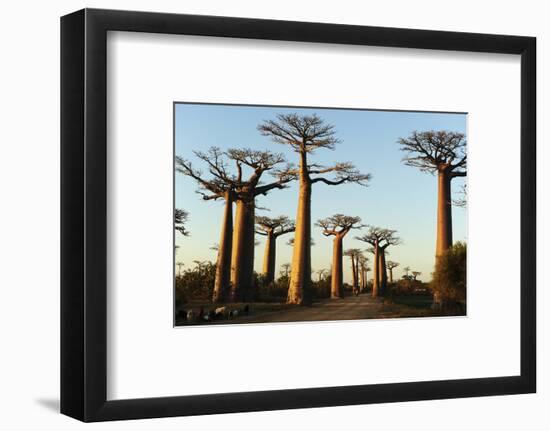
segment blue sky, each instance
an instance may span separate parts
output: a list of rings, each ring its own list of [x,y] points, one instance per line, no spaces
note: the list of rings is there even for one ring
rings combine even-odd
[[[316,114],[335,127],[336,135],[341,141],[334,150],[321,149],[310,155],[309,161],[327,165],[339,161],[352,161],[363,173],[369,173],[373,176],[367,188],[352,183],[332,187],[319,182],[313,186],[312,207],[312,225],[316,220],[338,213],[361,217],[363,223],[397,230],[404,244],[388,248],[388,260],[398,261],[401,265],[394,270],[394,276],[401,277],[403,267],[408,266],[423,273],[419,278],[428,281],[433,268],[435,250],[437,185],[435,176],[405,165],[401,161],[404,153],[399,150],[398,138],[408,136],[414,130],[450,130],[466,133],[467,114],[300,108],[189,104],[177,104],[175,108],[175,154],[191,160],[196,167],[202,166],[193,154],[193,150],[206,150],[210,147],[268,150],[285,155],[288,161],[297,163],[299,157],[288,146],[272,143],[268,137],[261,136],[256,128],[263,120],[272,119],[279,113]],[[196,193],[197,185],[192,179],[176,173],[175,184],[175,205],[189,212],[188,229],[191,235],[187,238],[176,233],[176,244],[180,246],[175,259],[187,267],[193,266],[193,260],[216,260],[216,252],[209,248],[218,242],[223,202],[205,201]],[[298,194],[297,184],[292,182],[287,189],[274,191],[257,199],[257,206],[271,209],[257,214],[273,217],[284,214],[295,220]],[[332,239],[322,235],[320,228],[314,226],[311,233],[317,245],[312,248],[312,267],[314,271],[331,266]],[[453,240],[467,240],[467,210],[453,206]],[[276,262],[278,274],[282,264],[291,262],[292,247],[285,244],[292,234],[288,234],[278,239]],[[344,248],[366,248],[366,244],[353,238],[361,231],[351,231],[344,240]],[[263,237],[258,235],[259,244],[255,254],[255,270],[261,272],[264,247]],[[350,262],[345,258],[344,280],[349,281],[351,277]],[[453,180],[453,191],[457,191],[466,179],[457,178]]]

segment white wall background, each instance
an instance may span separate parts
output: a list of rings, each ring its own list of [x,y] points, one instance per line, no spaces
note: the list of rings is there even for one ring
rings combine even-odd
[[[387,429],[458,430],[487,428],[505,430],[527,429],[538,430],[548,429],[550,419],[546,409],[550,400],[550,374],[545,366],[550,361],[549,317],[544,312],[550,296],[543,290],[549,276],[543,270],[548,255],[541,245],[549,240],[549,230],[542,222],[548,211],[548,196],[543,196],[549,177],[541,171],[548,157],[541,143],[548,139],[548,130],[542,120],[545,116],[544,103],[550,101],[550,90],[544,79],[550,59],[548,44],[550,36],[544,2],[529,0],[518,2],[483,2],[466,0],[447,2],[422,0],[377,2],[282,0],[275,2],[206,0],[180,3],[165,0],[147,1],[57,1],[48,2],[24,1],[7,3],[2,8],[0,87],[1,127],[0,190],[3,207],[0,216],[0,272],[1,300],[0,317],[2,348],[0,358],[0,425],[7,429],[29,429],[33,426],[60,429],[73,429],[84,425],[58,414],[59,308],[59,16],[85,6],[94,7],[313,21],[461,31],[532,35],[538,37],[539,199],[539,320],[539,392],[535,395],[483,398],[226,415],[126,422],[92,425],[101,429],[112,427],[132,429],[209,429],[221,427],[225,429],[288,429],[312,428],[326,430],[348,426],[383,427]]]

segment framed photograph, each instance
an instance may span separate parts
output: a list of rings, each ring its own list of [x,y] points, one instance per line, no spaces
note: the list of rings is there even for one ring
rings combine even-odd
[[[527,393],[536,392],[535,300],[536,210],[536,40],[526,37],[205,16],[85,9],[61,18],[61,229],[61,412],[84,422]]]

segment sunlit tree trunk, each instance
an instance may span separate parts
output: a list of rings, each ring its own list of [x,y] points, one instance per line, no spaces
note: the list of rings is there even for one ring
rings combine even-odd
[[[387,287],[387,277],[385,253],[385,248],[379,247],[378,275],[379,275],[379,293],[384,294]]]
[[[331,287],[331,299],[338,299],[343,297],[343,271],[342,267],[343,261],[343,237],[339,235],[336,235],[333,241],[333,255],[332,264]]]
[[[352,255],[351,257],[352,269],[352,278],[353,286],[352,291],[355,292],[358,288],[358,261],[357,257]]]
[[[311,252],[310,248],[311,228],[311,182],[307,170],[307,158],[304,151],[300,156],[299,198],[297,211],[295,236],[294,241],[291,276],[287,299],[287,303],[292,304],[301,304],[310,300],[304,296],[309,294],[311,279]]]
[[[436,257],[441,256],[452,244],[452,223],[451,180],[452,176],[443,169],[438,170],[438,188],[437,221]]]
[[[255,206],[254,197],[250,199],[236,200],[236,205],[235,224],[233,234],[233,241],[231,265],[231,291],[230,300],[235,301],[243,300],[252,293],[253,281],[254,253],[254,234],[255,212]]]
[[[265,281],[268,284],[274,281],[275,267],[276,245],[276,238],[273,231],[268,231],[267,234],[263,264],[263,273]]]
[[[230,288],[231,259],[232,251],[233,217],[233,204],[232,197],[230,192],[226,192],[225,197],[225,206],[219,245],[218,252],[215,280],[212,301],[215,302],[219,302],[225,300]]]

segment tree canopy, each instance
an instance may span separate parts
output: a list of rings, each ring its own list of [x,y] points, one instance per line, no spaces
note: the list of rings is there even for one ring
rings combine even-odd
[[[276,237],[287,233],[295,231],[295,223],[286,216],[280,216],[272,218],[265,216],[256,216],[256,233],[263,235],[267,235],[271,232]]]
[[[413,131],[408,138],[400,138],[398,142],[401,146],[401,150],[407,153],[402,160],[406,165],[416,167],[423,171],[432,173],[443,170],[453,172],[453,176],[465,176],[467,160],[465,135],[461,133],[442,130],[438,131],[431,130],[422,132]]]
[[[323,229],[323,235],[328,236],[334,236],[348,233],[352,229],[359,229],[363,226],[360,225],[361,219],[360,217],[349,216],[341,214],[337,214],[317,221],[316,225]]]
[[[188,212],[182,209],[177,209],[176,207],[174,215],[174,222],[175,230],[179,231],[183,236],[189,236],[189,232],[186,227],[185,224],[187,223],[188,219]]]

